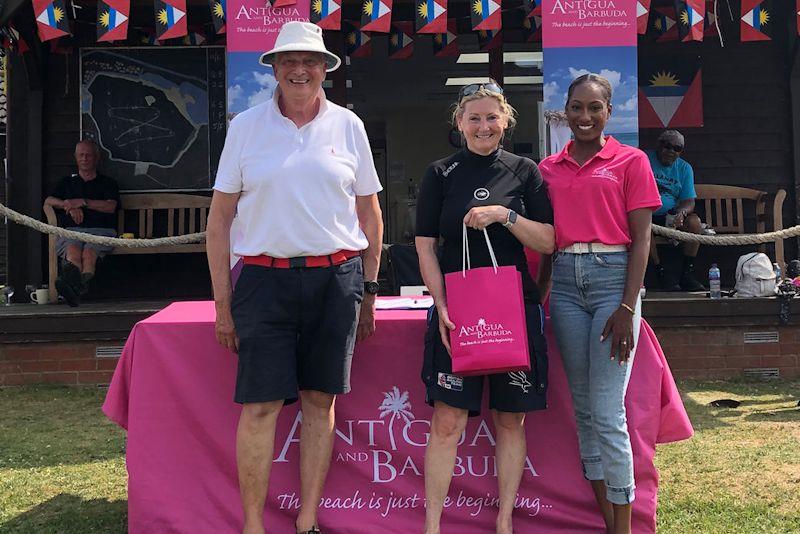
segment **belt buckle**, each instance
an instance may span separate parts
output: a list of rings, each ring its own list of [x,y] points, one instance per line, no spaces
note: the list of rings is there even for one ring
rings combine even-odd
[[[304,257],[290,257],[292,258],[288,258],[289,262],[289,268],[301,268],[306,266],[306,258]]]

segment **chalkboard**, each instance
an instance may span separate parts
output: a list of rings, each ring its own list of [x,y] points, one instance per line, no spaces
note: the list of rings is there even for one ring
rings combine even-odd
[[[203,190],[211,188],[224,142],[226,128],[225,51],[223,47],[151,47],[81,49],[81,123],[82,137],[96,140],[101,150],[101,171],[118,181],[121,191]]]

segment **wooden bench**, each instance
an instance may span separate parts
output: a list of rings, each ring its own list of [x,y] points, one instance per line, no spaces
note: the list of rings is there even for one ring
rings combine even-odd
[[[171,237],[205,231],[211,197],[184,194],[163,193],[150,194],[121,194],[117,215],[117,235],[133,231],[136,238]],[[116,247],[108,253],[116,255],[131,254],[203,253],[205,253],[205,243],[193,243],[142,248]],[[50,302],[57,303],[57,294],[55,283],[58,273],[58,259],[56,253],[56,236],[49,235],[49,270],[48,283]],[[55,210],[50,206],[43,206],[48,225],[58,226]]]
[[[744,201],[754,201],[756,226],[755,233],[764,233],[766,229],[767,214],[766,209],[768,193],[760,190],[725,185],[695,184],[696,195],[695,210],[705,214],[702,220],[718,234],[745,234]],[[780,188],[774,196],[772,214],[772,231],[779,231],[783,229],[783,205],[786,195],[786,191]],[[782,239],[776,239],[774,243],[775,247],[775,261],[781,266],[782,272],[785,272],[784,244]],[[669,242],[663,238],[657,237],[656,244],[663,244]],[[758,246],[760,252],[766,252],[766,243]]]

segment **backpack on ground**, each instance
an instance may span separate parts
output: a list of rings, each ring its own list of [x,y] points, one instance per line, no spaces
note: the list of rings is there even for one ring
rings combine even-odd
[[[735,296],[744,298],[749,297],[763,297],[774,296],[776,293],[776,278],[771,261],[767,255],[763,253],[754,252],[740,256],[738,260],[736,269]]]

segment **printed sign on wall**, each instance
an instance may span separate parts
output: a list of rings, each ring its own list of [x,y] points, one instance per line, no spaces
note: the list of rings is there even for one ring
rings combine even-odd
[[[638,146],[637,8],[638,0],[612,0],[591,2],[567,0],[542,0],[543,21],[542,30],[544,61],[544,111],[559,112],[564,110],[569,85],[576,77],[589,73],[598,74],[608,79],[613,89],[613,113],[605,132],[626,144]],[[551,153],[564,144],[568,138],[561,137],[562,141],[551,147]]]

